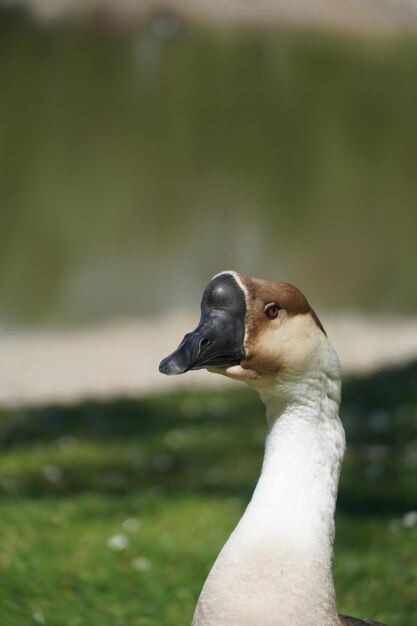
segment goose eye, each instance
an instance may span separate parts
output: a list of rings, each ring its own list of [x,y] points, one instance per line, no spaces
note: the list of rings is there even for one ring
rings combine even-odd
[[[264,311],[265,315],[271,319],[275,319],[278,315],[279,311],[279,306],[275,303],[269,303],[264,307]]]

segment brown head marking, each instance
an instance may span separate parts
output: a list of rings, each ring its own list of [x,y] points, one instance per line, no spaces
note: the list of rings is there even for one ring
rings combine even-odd
[[[245,341],[246,359],[240,364],[244,368],[255,369],[259,372],[277,371],[277,362],[264,352],[262,356],[255,350],[258,340],[269,328],[274,319],[292,318],[298,316],[310,316],[316,326],[326,335],[325,331],[316,314],[301,291],[289,283],[279,282],[270,282],[265,280],[248,277],[241,274],[236,274],[246,292],[247,309],[245,321],[246,331]]]

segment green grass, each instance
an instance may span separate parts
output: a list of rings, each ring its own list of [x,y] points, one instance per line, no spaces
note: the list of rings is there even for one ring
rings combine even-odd
[[[0,417],[1,476],[0,569],[0,613],[2,626],[25,626],[38,623],[59,626],[180,626],[189,624],[200,588],[217,554],[242,513],[255,484],[261,463],[264,429],[263,408],[255,394],[237,385],[234,391],[165,395],[138,401],[120,400],[109,403],[88,403],[72,407],[52,407],[5,412]],[[342,415],[350,444],[343,470],[338,504],[335,573],[339,611],[378,618],[393,626],[409,626],[416,621],[417,559],[417,526],[409,528],[401,523],[404,513],[417,507],[417,365],[345,383]],[[106,543],[113,535],[126,535],[129,544],[122,550],[111,550]]]

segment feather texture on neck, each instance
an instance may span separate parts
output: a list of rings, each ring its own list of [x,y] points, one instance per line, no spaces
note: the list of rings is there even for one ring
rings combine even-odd
[[[345,448],[344,431],[338,416],[340,396],[340,367],[337,357],[327,339],[323,336],[324,348],[327,352],[326,367],[318,369],[312,368],[303,378],[287,376],[269,389],[262,389],[261,396],[267,408],[268,431],[262,472],[251,501],[238,525],[221,552],[204,586],[194,615],[193,626],[285,626],[299,624],[306,626],[335,626],[339,624],[336,608],[332,571],[332,561],[334,530],[334,513],[340,468]]]

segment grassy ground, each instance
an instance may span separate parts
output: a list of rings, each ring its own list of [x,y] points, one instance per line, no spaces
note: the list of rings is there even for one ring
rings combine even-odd
[[[260,471],[264,431],[263,409],[255,394],[237,385],[236,391],[196,393],[157,397],[142,401],[117,401],[107,404],[89,403],[67,408],[60,407],[4,412],[0,417],[1,474],[0,569],[0,613],[2,626],[25,626],[36,623],[57,626],[180,626],[189,624],[197,595],[216,555],[244,509]],[[417,621],[417,526],[406,512],[417,507],[417,364],[406,368],[344,383],[343,417],[349,441],[338,504],[335,572],[339,610],[360,616],[378,617],[391,626],[409,626]]]

